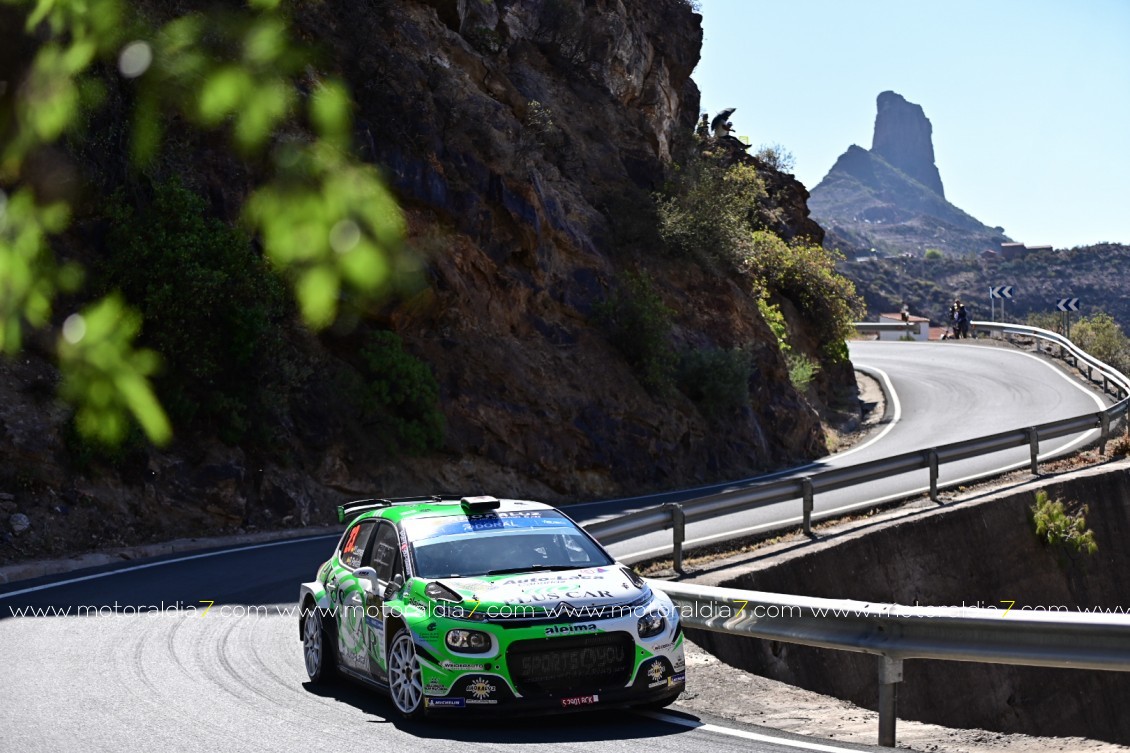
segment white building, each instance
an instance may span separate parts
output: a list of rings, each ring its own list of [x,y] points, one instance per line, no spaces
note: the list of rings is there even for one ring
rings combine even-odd
[[[906,331],[890,330],[879,332],[879,340],[883,341],[890,340],[894,341],[906,339],[925,342],[929,340],[929,318],[911,315],[904,316],[900,311],[895,313],[883,313],[879,315],[879,323],[883,324],[890,323],[900,323],[907,321],[912,324],[919,324],[917,333],[913,328]]]

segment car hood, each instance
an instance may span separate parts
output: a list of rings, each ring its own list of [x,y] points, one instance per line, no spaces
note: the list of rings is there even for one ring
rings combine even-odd
[[[438,581],[469,601],[495,607],[522,606],[550,612],[563,608],[582,608],[629,604],[649,593],[649,588],[621,567],[608,566],[573,570],[548,571],[462,578],[448,578]]]

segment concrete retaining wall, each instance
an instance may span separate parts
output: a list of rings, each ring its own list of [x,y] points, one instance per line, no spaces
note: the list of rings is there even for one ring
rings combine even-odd
[[[1038,609],[1102,607],[1130,612],[1130,465],[1123,462],[941,508],[777,557],[738,576],[714,581],[724,586],[803,595],[934,606],[969,605]],[[1130,745],[1130,674],[918,660],[905,662],[904,682],[899,686],[898,717],[957,727],[971,727],[1044,736],[1081,736]],[[732,665],[874,709],[878,698],[876,657],[690,630],[692,639]],[[1043,487],[1053,499],[1088,504],[1087,524],[1094,530],[1099,552],[1089,556],[1067,553],[1037,541],[1030,513],[1037,488]]]

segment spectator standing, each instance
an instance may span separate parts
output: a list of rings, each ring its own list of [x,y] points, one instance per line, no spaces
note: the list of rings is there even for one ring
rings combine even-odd
[[[969,313],[964,306],[958,302],[957,307],[957,321],[959,336],[963,338],[968,338],[971,320]]]

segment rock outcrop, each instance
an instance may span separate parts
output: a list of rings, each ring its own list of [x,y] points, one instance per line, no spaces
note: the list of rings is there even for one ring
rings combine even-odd
[[[814,219],[828,231],[825,243],[849,254],[874,251],[886,254],[922,256],[929,248],[960,256],[999,248],[1000,243],[1009,241],[1002,228],[986,226],[945,199],[940,173],[934,162],[931,125],[920,106],[906,101],[902,96],[890,91],[880,94],[871,151],[852,144],[812,192],[809,204]]]
[[[935,163],[932,141],[932,126],[920,105],[911,103],[895,92],[885,91],[877,97],[877,110],[871,152],[882,158],[890,165],[944,198],[944,191],[940,175]]]

